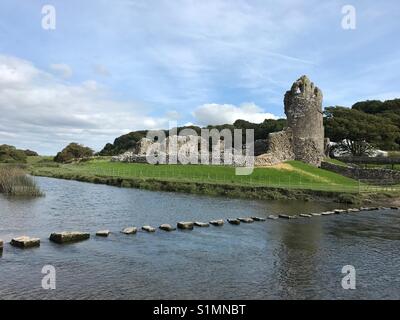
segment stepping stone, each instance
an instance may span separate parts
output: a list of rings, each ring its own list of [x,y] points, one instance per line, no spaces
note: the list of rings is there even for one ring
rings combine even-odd
[[[266,219],[261,217],[251,217],[253,220],[259,222],[266,221]]]
[[[311,213],[312,216],[321,216],[321,213]]]
[[[389,210],[392,208],[386,207],[382,207],[379,209],[384,210]]]
[[[341,209],[338,209],[334,210],[334,213],[337,214],[341,214],[346,212],[346,210]]]
[[[302,217],[307,218],[312,218],[312,215],[310,214],[301,214],[298,216]]]
[[[354,208],[350,208],[352,209],[348,209],[347,212],[351,213],[360,212],[360,209]]]
[[[210,221],[210,224],[216,226],[222,226],[224,225],[224,221],[222,220],[214,220]]]
[[[29,248],[36,247],[40,246],[40,239],[38,238],[32,238],[25,236],[20,236],[22,237],[14,238],[12,239],[10,243],[12,246],[20,248]]]
[[[144,226],[143,225],[142,230],[150,233],[156,232],[155,231],[157,230],[153,227],[148,225]]]
[[[269,215],[268,218],[268,219],[275,220],[276,220],[280,217],[273,215]]]
[[[321,215],[325,216],[334,214],[334,212],[332,211],[325,211],[327,212],[322,212]]]
[[[121,232],[128,235],[132,234],[136,234],[137,232],[137,228],[135,227],[130,227],[123,229]]]
[[[50,241],[60,244],[72,242],[74,242],[86,240],[90,238],[90,234],[89,233],[79,232],[63,232],[59,233],[52,233],[50,236]]]
[[[392,210],[400,210],[400,208],[398,207],[391,207]]]
[[[279,214],[279,218],[286,219],[290,219],[292,218],[288,215],[283,214]]]
[[[159,230],[160,228],[161,230],[171,232],[169,231],[174,231],[177,229],[173,227],[169,224],[163,224],[159,226]]]
[[[194,227],[194,222],[178,222],[177,226],[179,229],[186,230],[192,230]]]
[[[253,223],[254,221],[253,219],[248,217],[243,217],[245,218],[238,218],[238,220],[244,223]]]
[[[0,255],[2,253],[3,249],[3,240],[0,239]]]
[[[240,225],[240,220],[236,219],[227,219],[228,223],[235,225]]]
[[[194,223],[195,226],[200,227],[209,227],[209,223],[202,222],[198,222],[198,221]]]
[[[96,231],[96,236],[103,237],[108,237],[110,233],[110,231],[108,230],[101,230],[97,232]]]

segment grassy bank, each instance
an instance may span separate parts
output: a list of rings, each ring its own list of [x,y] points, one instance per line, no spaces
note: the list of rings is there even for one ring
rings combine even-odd
[[[370,196],[379,193],[378,197],[383,199],[396,197],[397,193],[392,190],[361,184],[357,181],[343,176],[296,161],[291,161],[272,167],[256,168],[251,176],[236,176],[234,168],[225,166],[183,165],[157,165],[118,163],[112,163],[106,158],[71,164],[58,164],[53,162],[48,158],[40,158],[36,157],[28,160],[30,172],[34,175],[50,177],[123,187],[165,191],[192,193],[239,198],[262,199],[290,199],[313,200],[327,200],[354,204],[369,200]]]

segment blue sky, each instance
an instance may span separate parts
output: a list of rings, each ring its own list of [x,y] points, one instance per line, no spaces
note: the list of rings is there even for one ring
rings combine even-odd
[[[355,102],[367,99],[389,99],[400,97],[400,47],[398,37],[400,30],[398,1],[336,1],[188,0],[163,1],[159,0],[122,0],[48,1],[2,0],[0,6],[0,142],[33,149],[45,154],[53,154],[71,141],[81,142],[98,150],[121,134],[140,129],[168,128],[168,121],[177,120],[180,125],[191,123],[200,125],[233,122],[237,117],[260,123],[265,117],[283,117],[283,95],[297,78],[306,73],[324,93],[324,106],[335,105],[351,106]],[[41,28],[42,8],[47,3],[56,8],[56,29],[49,31]],[[342,7],[349,4],[356,8],[356,30],[345,30],[341,27]]]

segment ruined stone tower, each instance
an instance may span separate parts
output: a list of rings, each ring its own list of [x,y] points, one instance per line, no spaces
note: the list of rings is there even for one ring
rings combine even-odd
[[[312,83],[306,76],[303,76],[292,84],[291,91],[287,91],[284,98],[285,112],[288,122],[288,127],[291,128],[293,135],[293,150],[296,160],[300,160],[312,164],[319,166],[324,156],[324,130],[323,123],[322,102],[323,96],[321,90]]]
[[[325,146],[322,107],[322,92],[305,76],[303,76],[295,82],[294,82],[290,90],[286,92],[284,99],[285,111],[288,122],[287,128],[280,132],[271,133],[266,140],[268,147],[265,153],[257,156],[255,162],[256,166],[268,166],[291,160],[300,160],[319,167],[324,156]]]

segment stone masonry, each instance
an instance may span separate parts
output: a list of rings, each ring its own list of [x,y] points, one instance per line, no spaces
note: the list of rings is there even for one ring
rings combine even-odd
[[[259,166],[271,165],[290,160],[300,160],[319,167],[324,156],[325,150],[322,104],[323,96],[321,90],[312,83],[306,76],[303,76],[294,83],[289,91],[287,91],[284,98],[285,112],[288,122],[288,128],[281,132],[270,134],[268,138],[268,152],[255,158],[255,164]]]

